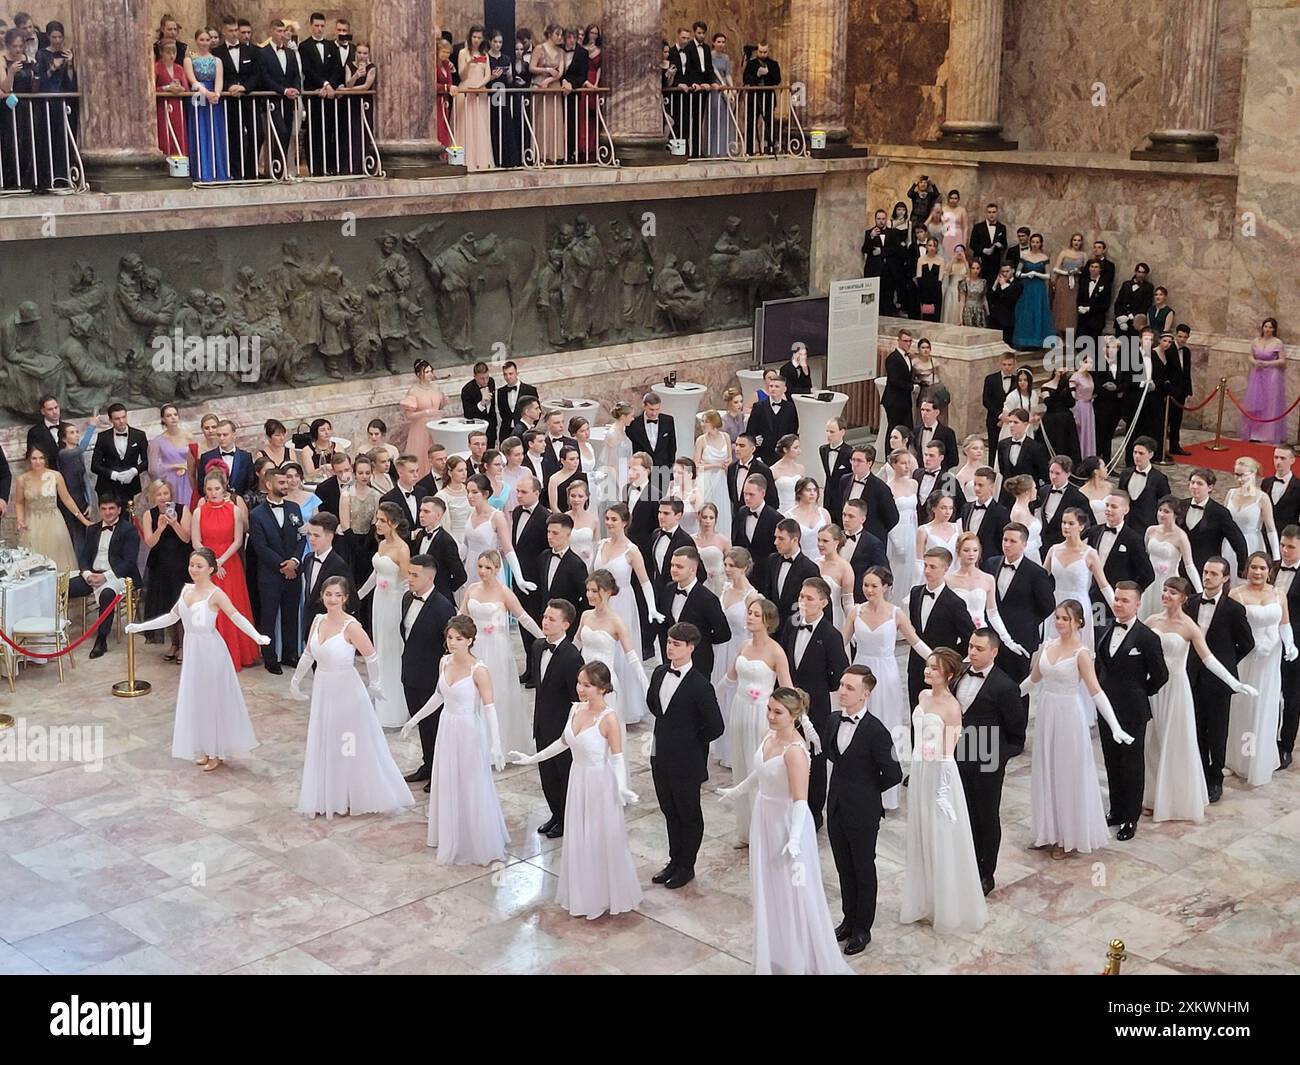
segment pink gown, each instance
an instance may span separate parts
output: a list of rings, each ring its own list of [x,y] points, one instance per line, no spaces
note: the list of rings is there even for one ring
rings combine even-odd
[[[422,478],[430,469],[428,454],[432,439],[426,424],[428,420],[438,416],[443,400],[440,392],[412,389],[399,404],[408,421],[408,430],[404,451],[417,457],[419,461],[419,474]]]
[[[1285,354],[1281,341],[1273,337],[1267,344],[1258,339],[1252,344],[1252,354],[1255,358],[1275,361],[1278,368],[1251,365],[1242,407],[1256,417],[1243,416],[1241,435],[1243,439],[1276,444],[1284,442],[1287,437],[1287,420],[1279,417],[1289,404],[1285,384]]]

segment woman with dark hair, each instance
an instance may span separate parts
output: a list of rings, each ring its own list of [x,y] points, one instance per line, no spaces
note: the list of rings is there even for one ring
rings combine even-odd
[[[1278,321],[1271,317],[1263,320],[1258,337],[1251,344],[1251,368],[1248,377],[1243,407],[1250,414],[1243,417],[1241,434],[1245,439],[1277,444],[1285,441],[1287,432],[1286,419],[1280,417],[1288,404],[1285,382],[1285,345],[1278,335]]]
[[[485,28],[478,23],[469,28],[466,40],[457,57],[458,75],[458,91],[454,98],[453,123],[460,145],[464,147],[466,168],[471,171],[490,169],[494,163],[489,118],[490,106],[488,93],[484,91],[490,78]]]
[[[1010,432],[1007,415],[1013,410],[1022,409],[1032,414],[1041,411],[1042,405],[1036,388],[1032,371],[1026,367],[1022,367],[1015,373],[1013,389],[1007,393],[1003,408],[1002,426],[999,433],[999,441],[1010,436]]]
[[[578,109],[577,161],[589,164],[597,163],[597,150],[599,134],[597,94],[590,92],[582,94]],[[589,89],[604,88],[604,82],[600,79],[603,54],[602,47],[603,40],[599,25],[592,23],[585,28],[577,46],[586,50],[588,58],[587,76],[582,88]]]
[[[151,479],[168,481],[172,488],[172,500],[177,506],[186,507],[190,505],[194,496],[191,466],[190,446],[193,439],[182,429],[179,408],[174,404],[169,403],[162,406],[159,413],[163,432],[151,440],[148,447],[148,471]]]
[[[446,397],[435,383],[435,375],[432,365],[424,359],[417,359],[414,364],[415,380],[399,404],[399,408],[407,425],[405,453],[415,456],[418,461],[418,474],[423,478],[430,470],[428,453],[432,440],[427,424],[429,420],[439,417]]]
[[[1022,283],[1021,295],[1015,306],[1015,323],[1013,342],[1018,349],[1036,349],[1044,347],[1047,338],[1055,335],[1055,328],[1051,316],[1047,286],[1050,270],[1048,257],[1043,248],[1043,235],[1035,233],[1030,238],[1029,250],[1022,253],[1016,267],[1016,276]]]
[[[942,312],[943,296],[941,275],[945,264],[938,250],[938,241],[931,237],[924,242],[924,252],[918,256],[913,274],[918,296],[919,317],[924,321],[939,322]]]
[[[521,166],[522,154],[520,138],[520,93],[513,91],[526,86],[528,80],[516,81],[514,56],[504,53],[505,43],[501,31],[493,29],[488,32],[489,46],[487,57],[489,76],[488,86],[495,91],[490,98],[490,129],[493,157],[497,168],[512,168]]]
[[[1200,571],[1195,563],[1187,533],[1179,524],[1185,511],[1184,502],[1171,495],[1160,500],[1157,507],[1156,524],[1145,530],[1145,545],[1151,561],[1155,578],[1143,594],[1138,615],[1143,618],[1159,613],[1162,608],[1163,583],[1168,577],[1178,575],[1181,562],[1197,595],[1202,591]]]
[[[409,530],[409,523],[397,504],[386,501],[379,504],[374,523],[375,532],[380,544],[372,558],[372,574],[358,594],[364,598],[375,592],[372,607],[372,632],[378,656],[378,672],[381,690],[376,694],[375,707],[381,725],[386,728],[400,728],[409,718],[401,679],[403,643],[401,632],[403,594],[410,565],[410,550],[405,538]]]
[[[1053,321],[1056,333],[1064,336],[1067,330],[1075,329],[1078,324],[1078,306],[1080,302],[1080,284],[1086,265],[1087,255],[1085,251],[1083,234],[1076,232],[1071,235],[1068,247],[1059,251],[1051,272],[1050,285],[1050,298]]]
[[[881,289],[882,313],[894,316],[909,316],[909,303],[908,294],[912,287],[907,270],[907,250],[910,227],[908,206],[900,201],[895,204],[885,233],[884,258]]]
[[[579,481],[589,484],[588,476],[581,468],[581,456],[576,448],[567,445],[561,448],[560,457],[560,467],[549,479],[547,487],[548,505],[552,511],[567,511],[568,505],[567,490],[572,483]]]
[[[331,439],[333,430],[331,421],[326,418],[316,418],[309,425],[306,444],[301,449],[299,460],[304,481],[313,483],[324,477],[329,475],[331,460],[336,448]]]
[[[241,553],[248,524],[247,518],[230,494],[224,465],[218,460],[214,460],[203,476],[203,497],[197,501],[191,523],[192,542],[196,549],[209,548],[213,555],[213,582],[227,597],[234,611],[245,617],[253,613]],[[217,631],[225,641],[236,672],[261,660],[257,642],[248,637],[232,616],[216,618]]]
[[[267,442],[262,448],[258,450],[257,455],[267,457],[275,468],[280,468],[291,460],[291,453],[286,441],[288,434],[286,426],[279,419],[271,418],[264,423],[264,433]]]
[[[561,92],[567,84],[563,80],[566,65],[563,44],[563,28],[553,22],[546,27],[545,40],[534,47],[530,66],[534,91],[532,102],[534,138],[537,158],[533,162],[565,162],[567,150],[567,135],[566,112]]]

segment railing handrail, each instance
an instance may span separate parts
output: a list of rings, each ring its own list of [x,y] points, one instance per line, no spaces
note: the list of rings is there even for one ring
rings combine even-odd
[[[737,92],[755,92],[762,91],[771,92],[784,91],[789,92],[793,86],[785,85],[766,86],[758,85],[725,85],[718,83],[708,83],[698,86],[674,85],[664,87],[663,92],[684,92],[697,91],[702,88],[707,90],[714,89],[718,91]]]
[[[546,93],[571,95],[575,93],[601,95],[613,92],[609,87],[586,87],[572,88],[567,91],[562,88],[549,86],[541,87],[524,86],[511,88],[503,85],[490,85],[466,88],[459,86],[448,86],[438,85],[435,89],[435,94],[449,95],[494,94],[499,92],[514,93],[542,94]],[[457,90],[453,93],[448,88]]]
[[[250,91],[242,93],[233,93],[227,90],[223,90],[220,96],[239,99],[256,98],[283,98],[284,94],[280,92],[262,90]],[[155,98],[173,98],[183,96],[193,96],[210,90],[195,89],[167,90],[155,89]],[[335,93],[344,93],[355,96],[377,95],[377,89],[353,89],[338,89]],[[320,96],[320,90],[301,91],[300,96]],[[52,97],[56,94],[41,94],[48,97]]]
[[[19,100],[28,99],[36,100],[49,99],[79,99],[83,96],[80,91],[71,93],[55,93],[51,92],[33,93],[13,93],[12,95]]]

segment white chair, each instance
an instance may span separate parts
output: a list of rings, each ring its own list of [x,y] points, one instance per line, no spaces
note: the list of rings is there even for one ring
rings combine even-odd
[[[62,573],[57,577],[55,612],[54,617],[37,617],[27,618],[14,622],[11,637],[15,644],[26,648],[52,651],[56,654],[66,649],[70,643],[69,634],[68,603],[70,574]],[[63,655],[57,658],[60,684],[64,680]],[[75,669],[75,658],[73,654],[67,654],[70,666]],[[14,678],[10,674],[9,679],[12,691]]]

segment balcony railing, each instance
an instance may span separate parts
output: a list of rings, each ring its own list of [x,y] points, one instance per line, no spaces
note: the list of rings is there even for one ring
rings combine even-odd
[[[88,189],[82,160],[75,136],[81,97],[79,93],[44,93],[40,94],[15,94],[16,105],[10,108],[0,103],[0,195],[43,193],[63,194],[84,192]]]
[[[604,111],[608,88],[584,88],[568,91],[558,88],[509,88],[499,85],[465,89],[458,87],[450,93],[440,86],[435,93],[439,141],[464,151],[464,163],[470,170],[582,166],[619,167],[619,163]]]
[[[663,92],[663,108],[665,131],[673,150],[690,158],[715,158],[744,159],[766,156],[808,156],[809,147],[795,97],[788,86],[747,86],[693,89],[674,85]]]

